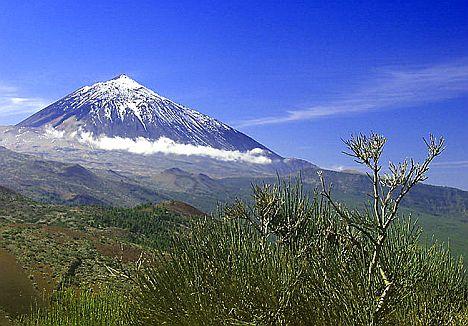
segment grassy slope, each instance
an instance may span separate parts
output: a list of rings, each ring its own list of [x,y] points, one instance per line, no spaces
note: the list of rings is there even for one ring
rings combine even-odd
[[[94,283],[107,273],[106,265],[115,267],[121,257],[129,267],[148,246],[165,246],[173,228],[182,225],[186,222],[180,215],[201,215],[191,208],[177,203],[170,203],[157,207],[150,205],[145,205],[134,208],[121,208],[115,209],[92,206],[73,207],[40,203],[29,200],[0,187],[0,247],[13,254],[19,265],[23,268],[37,296],[43,291],[49,292],[63,282],[69,282],[69,270],[79,262],[77,269],[71,273],[73,282],[83,284]],[[405,203],[404,214],[412,214],[424,228],[426,237],[431,238],[433,234],[438,239],[444,241],[450,240],[451,246],[455,254],[461,254],[468,258],[468,220],[467,211],[468,193],[450,188],[423,186],[414,191]],[[245,199],[249,196],[251,182],[276,182],[274,177],[254,180],[247,178],[212,179],[206,176],[197,174],[185,175],[178,172],[164,178],[174,177],[171,197],[182,200],[207,211],[213,209],[217,202],[231,201],[237,196]],[[336,199],[355,207],[363,207],[362,199],[368,190],[368,181],[362,176],[354,174],[342,174],[326,171],[326,179],[333,184]],[[64,165],[65,170],[59,170],[75,179],[88,176],[88,172],[77,166]],[[308,190],[312,191],[317,186],[316,171],[307,171],[302,175]],[[32,174],[28,176],[29,180],[47,180],[49,186],[60,187],[61,181],[47,179],[47,174]],[[23,173],[12,171],[6,180],[21,182]],[[45,168],[39,164],[32,164],[39,172]],[[31,163],[19,163],[18,169]],[[79,186],[87,183],[86,178]],[[120,195],[127,196],[124,190]],[[13,175],[19,176],[14,180]]]
[[[112,280],[105,266],[132,269],[141,254],[151,247],[167,248],[169,237],[173,232],[186,227],[188,222],[187,215],[203,216],[203,213],[188,205],[172,201],[155,206],[147,204],[133,208],[107,208],[91,206],[76,207],[44,204],[27,199],[4,188],[0,188],[0,249],[12,256],[23,271],[17,273],[19,283],[29,291],[33,291],[35,299],[39,299],[45,291],[46,297],[60,285],[103,284]],[[436,215],[418,211],[413,213],[419,220],[428,235],[434,233],[438,239],[451,239],[452,247],[457,254],[462,253],[466,255],[468,246],[466,237],[468,224],[464,222],[463,215]],[[352,192],[338,191],[334,193],[338,200],[358,207],[358,197]],[[249,191],[249,183],[245,180],[230,181],[229,188],[241,190],[240,194],[245,196]],[[24,303],[18,302],[17,306],[0,307],[8,316],[24,312]],[[405,208],[404,213],[410,213],[412,209]],[[4,317],[0,312],[0,326]],[[307,189],[312,190],[314,185],[309,184]]]
[[[163,248],[167,246],[170,233],[186,223],[185,213],[192,214],[202,214],[192,207],[175,202],[168,202],[158,206],[146,205],[131,209],[125,208],[116,209],[88,206],[79,206],[75,207],[43,204],[25,198],[7,189],[0,188],[0,259],[9,260],[10,269],[4,271],[0,279],[6,282],[12,295],[7,304],[0,304],[0,325],[5,322],[5,315],[15,316],[30,308],[24,306],[49,296],[54,290],[62,286],[89,285],[115,283],[106,267],[132,269],[142,253],[148,251],[148,246]],[[32,294],[32,299],[24,301],[18,299],[25,293]],[[11,288],[11,284],[16,284],[22,288]],[[17,301],[14,294],[19,296]]]

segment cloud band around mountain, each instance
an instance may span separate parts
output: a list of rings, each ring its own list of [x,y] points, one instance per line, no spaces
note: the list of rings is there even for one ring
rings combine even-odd
[[[236,150],[223,150],[207,146],[200,146],[189,144],[184,144],[178,143],[166,137],[162,137],[156,140],[152,140],[141,137],[135,139],[119,137],[113,137],[103,136],[95,137],[91,132],[74,132],[70,134],[51,128],[46,128],[46,134],[52,138],[59,138],[70,137],[78,140],[80,143],[100,149],[109,151],[116,150],[125,151],[136,154],[148,155],[155,154],[167,154],[187,156],[201,156],[223,161],[236,161],[254,164],[269,164],[273,161],[266,156],[266,152],[263,149],[257,148],[244,152]]]

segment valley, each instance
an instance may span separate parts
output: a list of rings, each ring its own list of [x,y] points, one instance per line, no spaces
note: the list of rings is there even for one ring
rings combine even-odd
[[[139,275],[141,265],[158,259],[161,264],[178,248],[176,244],[192,234],[192,227],[223,221],[220,217],[241,201],[251,214],[264,204],[268,213],[271,205],[254,196],[256,184],[275,192],[273,185],[288,181],[287,190],[276,197],[277,205],[285,205],[295,198],[290,191],[298,179],[305,197],[319,207],[325,207],[319,171],[332,190],[334,199],[355,212],[368,212],[372,204],[369,195],[373,190],[368,176],[354,171],[336,171],[323,169],[305,160],[283,157],[246,135],[223,123],[161,96],[126,76],[122,75],[108,81],[82,87],[14,126],[0,126],[0,263],[0,290],[13,296],[15,300],[0,300],[0,326],[22,315],[32,306],[42,309],[68,290],[85,289],[99,292],[124,293],[139,287],[126,281],[121,276]],[[424,228],[415,247],[441,242],[450,244],[452,257],[468,256],[468,191],[420,183],[401,201],[400,220],[410,216],[413,223]],[[284,213],[305,211],[312,226],[329,213],[333,224],[337,215],[324,210],[318,217],[304,206],[287,206]],[[182,245],[196,260],[199,253],[190,253],[191,245]],[[247,213],[236,211],[243,220]],[[235,227],[242,229],[245,225],[241,223]]]

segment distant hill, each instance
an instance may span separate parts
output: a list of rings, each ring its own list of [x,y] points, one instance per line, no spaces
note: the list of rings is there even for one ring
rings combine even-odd
[[[196,208],[186,203],[180,201],[172,200],[168,200],[170,201],[165,201],[158,204],[158,207],[160,207],[176,214],[179,214],[186,217],[193,216],[201,217],[202,216],[206,216],[207,214]]]
[[[97,173],[89,170],[78,164],[69,164],[40,159],[34,156],[11,151],[4,147],[0,147],[0,185],[21,193],[29,197],[49,202],[57,203],[99,205],[119,205],[130,206],[145,202],[157,202],[167,198],[158,193],[131,182],[127,179],[123,179],[106,172],[106,176],[101,173]]]

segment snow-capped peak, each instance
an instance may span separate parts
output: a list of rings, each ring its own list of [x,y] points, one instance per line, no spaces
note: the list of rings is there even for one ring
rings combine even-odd
[[[128,76],[129,75],[124,74],[120,74],[110,80],[126,79],[127,79],[134,80],[132,79]]]
[[[98,82],[89,86],[85,86],[75,91],[81,93],[88,92],[98,92],[100,96],[114,96],[118,93],[118,95],[122,95],[122,93],[132,93],[137,90],[146,93],[147,96],[155,96],[162,99],[166,99],[164,97],[156,93],[142,85],[125,74],[121,74],[107,81],[102,82]],[[75,93],[69,94],[71,95]]]
[[[115,85],[119,87],[124,87],[132,89],[137,89],[145,86],[140,84],[128,76],[124,74],[122,74],[104,83],[109,83]]]
[[[265,147],[249,137],[225,124],[199,112],[176,103],[152,91],[126,75],[122,74],[112,79],[80,88],[23,121],[18,125],[24,127],[39,127],[44,126],[51,127],[57,130],[66,130],[71,132],[79,130],[89,132],[97,136],[102,135],[135,139],[141,137],[152,140],[156,140],[164,137],[179,143],[213,147],[218,149],[248,151],[258,148],[265,150],[275,155]]]

